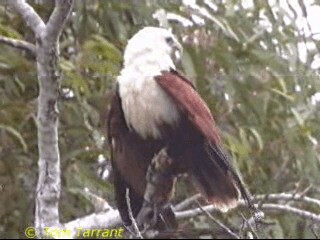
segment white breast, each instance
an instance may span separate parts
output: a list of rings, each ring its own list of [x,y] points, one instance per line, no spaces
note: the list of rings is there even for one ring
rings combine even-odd
[[[122,102],[122,106],[127,124],[131,128],[135,130],[139,135],[145,139],[149,137],[156,139],[161,138],[161,133],[159,127],[164,124],[173,125],[177,124],[179,118],[179,114],[176,106],[170,98],[158,84],[154,78],[155,75],[159,75],[160,71],[156,69],[151,69],[144,65],[145,69],[124,69],[118,78],[119,88],[119,92]]]

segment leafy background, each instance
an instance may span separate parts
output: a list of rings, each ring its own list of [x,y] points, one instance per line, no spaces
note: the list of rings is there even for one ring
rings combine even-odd
[[[61,68],[64,78],[61,86],[59,139],[61,155],[62,179],[62,194],[60,204],[60,221],[65,222],[92,212],[94,208],[87,190],[104,198],[113,205],[112,186],[107,176],[110,168],[109,154],[105,141],[105,125],[104,121],[110,94],[122,65],[122,54],[128,39],[141,27],[149,25],[158,26],[154,13],[166,12],[171,27],[184,46],[184,52],[180,69],[192,80],[212,111],[222,134],[227,149],[237,165],[252,194],[309,190],[308,195],[320,199],[320,146],[318,142],[320,138],[320,113],[319,48],[319,35],[299,26],[299,21],[307,21],[310,7],[320,8],[320,1],[237,1],[231,0],[177,1],[133,0],[119,1],[118,0],[75,1],[75,6],[61,39]],[[26,226],[33,225],[34,197],[37,174],[37,137],[35,120],[38,89],[36,77],[35,60],[28,53],[0,44],[0,236],[4,238],[18,237],[23,238]],[[260,233],[262,237],[315,238],[312,222],[276,213],[266,217],[271,226],[265,226]],[[34,42],[34,36],[18,15],[6,6],[0,4],[0,35]],[[202,216],[182,221],[180,237],[196,237],[206,236],[218,238],[226,237],[208,217]],[[46,0],[29,1],[43,18],[47,19],[52,10],[54,1]],[[183,179],[173,202],[178,202],[192,195],[193,191]],[[233,213],[217,216],[225,223],[236,226],[241,224],[239,215]],[[312,209],[319,214],[320,209]]]

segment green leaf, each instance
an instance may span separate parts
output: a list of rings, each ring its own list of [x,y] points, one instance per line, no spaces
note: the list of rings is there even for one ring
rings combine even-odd
[[[250,127],[249,129],[251,133],[252,133],[256,140],[258,144],[259,150],[260,151],[264,150],[263,149],[264,144],[261,136],[258,131],[254,128]]]
[[[304,120],[300,113],[296,110],[296,109],[292,108],[290,109],[295,118],[295,119],[299,125],[299,126],[303,126],[304,124]]]
[[[271,88],[270,90],[274,93],[276,93],[278,95],[283,97],[287,100],[292,102],[294,101],[294,97],[279,90],[275,88]]]
[[[28,150],[27,144],[23,137],[22,136],[17,130],[10,126],[6,125],[0,124],[0,129],[1,129],[8,132],[9,133],[19,141],[23,148],[24,152],[27,152]]]

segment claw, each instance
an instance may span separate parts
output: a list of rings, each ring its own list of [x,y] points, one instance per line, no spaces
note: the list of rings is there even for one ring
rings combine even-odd
[[[144,203],[137,217],[137,220],[136,220],[139,227],[139,229],[142,225],[145,231],[147,229],[145,228],[150,228],[156,225],[158,216],[158,212],[157,207],[156,205],[151,203],[147,201],[144,201]]]

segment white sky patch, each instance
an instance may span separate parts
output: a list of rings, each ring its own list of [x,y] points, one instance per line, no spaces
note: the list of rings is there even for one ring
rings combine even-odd
[[[311,103],[312,105],[316,105],[316,104],[320,103],[320,92],[315,93],[312,97],[311,95]]]
[[[301,42],[299,44],[298,42],[299,57],[301,62],[306,63],[307,59],[307,48],[305,44],[306,43]]]
[[[265,14],[265,10],[264,10],[262,11],[261,11],[259,15],[260,21],[259,20],[260,26],[261,26],[265,29],[267,30],[265,31],[271,32],[272,30],[272,25]]]
[[[254,7],[253,0],[242,0],[241,3],[243,8],[248,9],[249,9]]]
[[[320,10],[320,6],[314,4],[314,0],[303,1],[306,8],[307,16],[305,17],[299,4],[298,0],[268,0],[269,3],[274,14],[280,11],[284,12],[284,20],[286,24],[290,24],[293,20],[297,26],[299,32],[307,38],[311,36],[315,40],[320,40],[320,27],[319,20]],[[313,42],[309,42],[305,43],[301,42],[302,43],[298,43],[298,48],[300,60],[304,63],[306,63],[307,57],[308,52],[315,50],[315,46]],[[320,57],[316,57],[311,66],[314,70],[320,67]],[[266,20],[262,14],[261,24],[269,29],[271,23]],[[246,2],[247,0],[243,1]]]
[[[312,3],[313,1],[304,1],[306,2],[305,5],[308,2],[307,13],[307,19],[310,25],[311,31],[310,35],[311,34],[320,33],[319,14],[320,16],[320,6],[316,5],[311,5],[310,2]],[[320,40],[320,36],[319,35],[315,35],[314,38],[317,38],[315,39]],[[304,26],[305,28],[309,30],[308,26]]]
[[[229,94],[225,93],[224,96],[226,101],[228,101],[230,98]]]
[[[193,7],[195,6],[198,7],[197,3],[196,5],[196,0],[184,0],[182,1],[183,5]]]
[[[316,54],[318,55],[315,55],[312,63],[311,66],[312,69],[320,69],[320,54]]]
[[[297,84],[296,86],[295,84],[295,92],[301,92],[301,86]]]
[[[99,154],[98,159],[97,157],[97,161],[100,165],[101,164],[106,161],[106,158],[102,155],[104,154]]]

